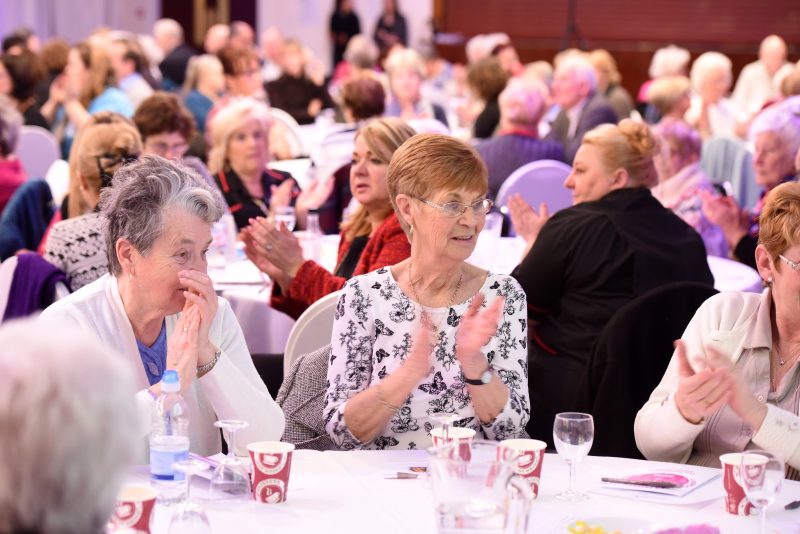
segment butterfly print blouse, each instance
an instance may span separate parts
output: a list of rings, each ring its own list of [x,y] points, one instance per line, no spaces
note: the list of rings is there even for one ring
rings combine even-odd
[[[345,408],[349,399],[384,379],[401,366],[410,353],[415,335],[420,327],[420,306],[400,290],[388,267],[348,280],[337,303],[332,338],[332,349],[327,376],[327,390],[323,415],[328,435],[342,449],[411,449],[431,447],[430,430],[437,424],[429,417],[433,412],[457,413],[456,426],[473,428],[478,438],[498,440],[525,436],[524,429],[530,414],[528,395],[526,297],[519,284],[509,276],[490,274],[479,291],[485,297],[484,307],[500,296],[505,297],[505,305],[497,332],[482,349],[496,375],[510,389],[507,403],[493,421],[484,424],[476,417],[460,365],[455,355],[455,335],[462,316],[468,310],[471,300],[436,310],[442,319],[435,344],[432,349],[433,369],[416,387],[385,427],[371,443],[361,443],[348,429],[344,416]]]

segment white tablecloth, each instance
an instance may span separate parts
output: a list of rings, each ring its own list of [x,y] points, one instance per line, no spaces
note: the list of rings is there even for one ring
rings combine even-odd
[[[249,260],[241,259],[228,264],[223,268],[209,269],[209,274],[219,295],[229,301],[243,331],[250,352],[254,354],[279,354],[284,352],[287,340],[294,323],[294,319],[270,307],[271,282],[267,276],[260,274],[258,270]],[[328,269],[332,271],[335,267],[339,236],[322,236],[317,253],[306,247],[306,257],[319,256],[320,263]],[[298,232],[302,243],[306,244],[302,232]]]
[[[274,505],[260,504],[250,500],[198,501],[207,510],[214,533],[257,533],[270,532],[293,533],[387,533],[420,534],[436,532],[433,500],[429,481],[424,478],[413,480],[385,479],[386,473],[419,465],[428,465],[423,451],[369,451],[335,452],[295,451],[286,503]],[[726,534],[758,533],[758,518],[733,516],[724,511],[722,480],[718,478],[697,489],[695,498],[687,497],[684,504],[663,504],[643,501],[630,497],[615,497],[593,492],[600,489],[599,477],[622,475],[644,468],[652,470],[662,464],[615,458],[590,457],[578,466],[579,489],[591,492],[588,500],[578,503],[565,503],[554,499],[555,494],[566,489],[568,477],[566,464],[556,455],[548,454],[544,461],[540,494],[531,511],[528,532],[532,534],[565,533],[568,525],[579,519],[596,519],[609,525],[622,520],[653,528],[680,527],[699,524],[712,524]],[[800,483],[786,481],[782,491],[768,514],[771,529],[786,534],[800,532],[800,510],[788,511],[783,509],[785,504],[800,497]],[[166,533],[172,509],[157,505],[154,534]],[[193,489],[200,498],[206,493],[206,481],[198,480]],[[132,477],[138,481],[146,481],[145,474]]]

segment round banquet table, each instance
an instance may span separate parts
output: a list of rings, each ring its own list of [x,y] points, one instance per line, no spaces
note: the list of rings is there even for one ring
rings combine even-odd
[[[427,465],[426,453],[422,451],[371,451],[325,452],[301,450],[294,452],[287,502],[280,504],[261,504],[245,498],[234,500],[208,500],[207,481],[196,475],[192,490],[194,498],[207,510],[213,533],[261,533],[265,532],[346,534],[374,532],[423,534],[436,532],[433,498],[429,481],[424,477],[417,479],[386,479],[389,474],[415,466]],[[622,523],[640,528],[637,532],[651,532],[655,529],[703,524],[716,526],[723,534],[758,533],[758,516],[744,517],[729,515],[724,510],[722,479],[718,477],[683,497],[663,497],[636,491],[614,492],[600,487],[600,476],[623,476],[634,471],[658,471],[686,466],[608,457],[587,457],[577,468],[578,489],[589,493],[589,499],[576,504],[555,500],[555,494],[565,489],[568,482],[568,470],[564,461],[554,454],[546,454],[543,466],[540,493],[531,510],[527,532],[531,534],[567,533],[566,527],[579,519],[611,528]],[[786,511],[784,505],[800,496],[800,482],[784,481],[783,489],[768,513],[770,532],[800,533],[800,510]],[[157,505],[153,534],[166,533],[173,509]],[[148,483],[146,465],[129,476],[131,482]],[[696,468],[718,474],[720,469]]]

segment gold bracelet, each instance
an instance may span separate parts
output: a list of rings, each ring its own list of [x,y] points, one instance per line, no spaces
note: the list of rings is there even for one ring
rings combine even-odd
[[[375,387],[376,391],[377,400],[380,405],[385,408],[393,412],[399,411],[401,407],[392,404],[385,400],[383,396],[382,384],[378,383]]]

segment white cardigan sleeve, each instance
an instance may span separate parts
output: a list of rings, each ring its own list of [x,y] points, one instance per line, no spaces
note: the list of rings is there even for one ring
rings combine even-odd
[[[248,422],[249,426],[237,433],[237,454],[247,455],[246,445],[251,442],[265,440],[276,441],[281,439],[285,425],[284,414],[273,398],[257,372],[254,365],[241,329],[229,304],[225,299],[220,298],[218,311],[210,336],[222,352],[219,360],[213,369],[197,381],[197,385],[211,405],[218,419],[240,419]]]

